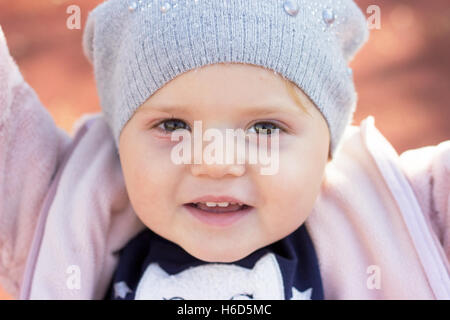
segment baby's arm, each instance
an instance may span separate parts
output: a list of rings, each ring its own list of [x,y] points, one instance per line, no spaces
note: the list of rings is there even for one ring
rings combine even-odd
[[[32,240],[40,208],[55,172],[62,158],[65,149],[71,138],[63,131],[56,126],[50,114],[42,105],[34,91],[24,80],[16,64],[10,55],[3,32],[0,25],[0,283],[10,294],[17,297],[27,256]]]
[[[400,156],[401,165],[403,170],[407,176],[418,199],[423,212],[426,214],[429,221],[443,248],[449,262],[450,262],[450,140],[449,140],[434,146],[429,146],[404,152]]]

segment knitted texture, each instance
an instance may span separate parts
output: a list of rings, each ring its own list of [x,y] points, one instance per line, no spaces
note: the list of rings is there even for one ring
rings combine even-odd
[[[89,13],[83,38],[83,46],[86,55],[93,65],[102,110],[111,129],[117,146],[121,130],[137,109],[141,105],[160,88],[172,79],[184,72],[210,64],[221,63],[243,63],[261,66],[274,71],[296,84],[310,98],[326,119],[330,133],[330,155],[334,157],[346,127],[352,122],[357,100],[351,70],[347,65],[368,37],[368,30],[364,14],[352,0],[299,0],[295,1],[273,0],[175,0],[169,1],[143,0],[139,1],[110,0],[101,4]]]

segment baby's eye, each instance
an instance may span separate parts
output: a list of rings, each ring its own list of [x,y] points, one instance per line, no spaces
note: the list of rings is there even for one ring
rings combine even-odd
[[[283,129],[279,126],[271,122],[259,122],[252,125],[252,126],[249,130],[250,132],[260,134],[265,134],[270,135],[273,133],[275,133],[275,130],[278,129],[281,131],[283,131]]]
[[[158,129],[168,132],[172,132],[178,129],[189,129],[189,127],[183,120],[177,119],[168,119],[161,122],[157,126]]]

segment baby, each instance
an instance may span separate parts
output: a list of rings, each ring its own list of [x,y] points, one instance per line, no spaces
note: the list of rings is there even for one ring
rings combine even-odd
[[[55,126],[21,76],[8,53],[4,39],[0,43],[0,174],[5,176],[0,185],[0,252],[0,281],[14,296],[24,299],[333,299],[450,298],[448,218],[450,213],[445,204],[450,191],[450,142],[404,153],[400,158],[375,128],[371,116],[359,127],[351,126],[357,98],[348,64],[368,37],[365,17],[352,0],[308,0],[140,1],[108,0],[92,11],[86,25],[83,42],[86,55],[94,67],[102,113],[83,117],[75,127],[75,136],[70,138]],[[234,154],[234,138],[220,142],[230,131],[238,137],[237,149],[247,151],[243,160]],[[263,175],[262,150],[276,165]],[[248,160],[251,155],[258,155],[253,163]],[[424,157],[420,164],[411,160]],[[202,139],[212,143],[197,144]]]

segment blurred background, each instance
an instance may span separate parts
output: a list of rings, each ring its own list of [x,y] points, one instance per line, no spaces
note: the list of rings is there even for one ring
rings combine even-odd
[[[374,12],[366,12],[370,5],[378,5],[381,10],[381,29],[371,29],[370,40],[351,64],[359,97],[354,124],[359,125],[360,121],[370,115],[374,116],[376,126],[400,154],[406,150],[439,143],[450,138],[450,0],[355,0],[369,18]],[[43,104],[53,116],[57,125],[71,133],[73,123],[84,113],[91,113],[100,111],[92,69],[82,52],[81,39],[88,12],[103,1],[99,0],[0,0],[0,21],[11,52],[27,82],[34,88]],[[70,14],[66,13],[67,7],[74,4],[81,8],[81,29],[67,29],[66,21]],[[0,299],[8,299],[9,295],[0,288]]]

